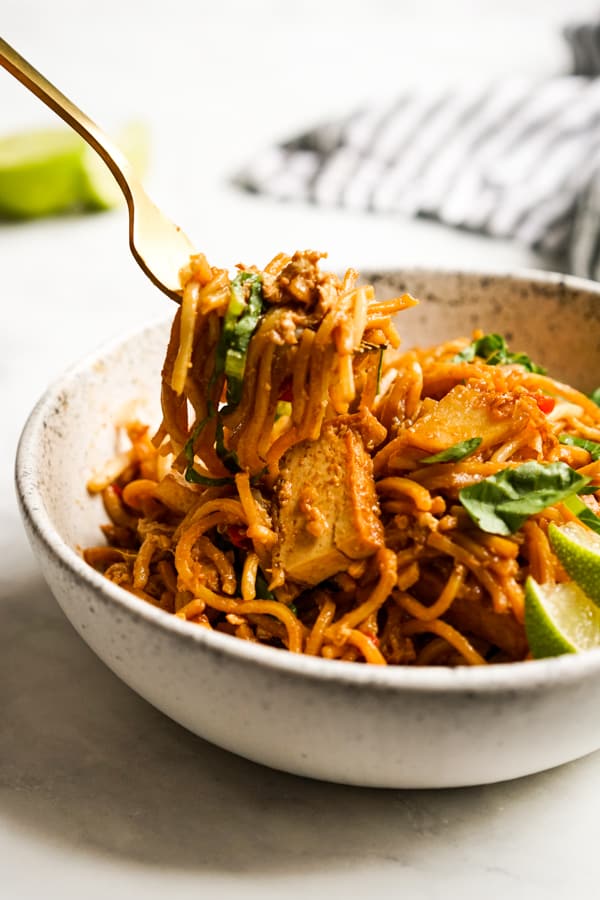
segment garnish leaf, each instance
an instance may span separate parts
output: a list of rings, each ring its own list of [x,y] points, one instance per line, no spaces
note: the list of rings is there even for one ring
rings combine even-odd
[[[599,534],[600,534],[600,518],[596,515],[586,506],[586,507],[577,514],[579,519],[592,530]]]
[[[519,364],[532,373],[544,374],[546,370],[532,361],[527,354],[509,351],[505,338],[499,334],[491,333],[477,339],[453,357],[453,362],[469,362],[478,357],[484,359],[488,365],[496,365]]]
[[[260,569],[258,569],[255,582],[256,597],[259,599],[270,600],[275,600],[276,598],[274,594],[269,590],[267,582],[263,574]]]
[[[458,497],[471,517],[482,530],[490,533],[504,535],[515,533],[527,518],[558,502],[565,500],[591,481],[588,477],[580,475],[563,462],[542,464],[531,461],[514,468],[503,470],[461,490]]]
[[[225,317],[220,341],[217,350],[216,369],[219,373],[224,372],[227,378],[227,404],[231,407],[237,406],[241,399],[247,352],[250,340],[256,328],[263,309],[262,280],[259,275],[249,272],[240,272],[231,283],[231,297]],[[247,302],[245,298],[245,284],[250,287]]]
[[[197,470],[191,465],[186,468],[185,475],[185,480],[189,482],[206,486],[220,486],[233,483],[233,477],[217,477],[205,476],[197,472]]]
[[[484,359],[488,358],[502,349],[506,350],[506,343],[504,338],[500,335],[495,333],[491,333],[473,341],[453,358],[453,362],[465,361],[470,362],[477,356]]]
[[[224,319],[220,337],[216,348],[214,369],[209,381],[209,393],[223,374],[227,379],[227,408],[217,411],[211,402],[207,416],[196,425],[184,448],[188,464],[184,477],[190,482],[208,485],[230,484],[230,478],[210,478],[201,475],[193,468],[194,458],[194,443],[207,422],[217,416],[215,446],[217,454],[230,471],[237,472],[240,468],[236,454],[225,447],[221,414],[229,412],[239,404],[242,394],[243,380],[248,346],[263,310],[262,283],[261,276],[251,272],[240,272],[231,283],[231,295]],[[247,301],[245,288],[246,282],[250,287]]]
[[[208,422],[213,417],[209,409],[209,413],[206,417],[196,424],[184,447],[184,452],[189,465],[192,466],[194,461],[194,444],[199,435]],[[186,472],[186,480],[187,478],[187,470]]]
[[[589,396],[589,397],[596,405],[600,406],[600,387],[597,387],[594,391],[593,390]]]
[[[596,533],[600,534],[600,518],[577,496],[575,495],[565,500],[565,505],[585,524]]]
[[[560,443],[564,445],[580,447],[590,453],[593,461],[600,459],[600,443],[573,435],[564,433],[559,436]]]
[[[237,455],[234,450],[229,450],[225,447],[224,438],[224,428],[221,416],[221,412],[226,413],[230,410],[226,407],[217,414],[216,430],[215,437],[215,447],[216,453],[229,471],[235,473],[240,471],[239,461]]]
[[[471,455],[480,445],[482,441],[482,437],[475,437],[473,438],[459,442],[446,449],[435,454],[421,459],[420,462],[430,464],[442,462],[459,461]]]
[[[284,400],[279,400],[277,404],[275,418],[276,421],[284,416],[290,416],[292,412],[292,406],[291,402]]]
[[[381,378],[382,374],[384,353],[386,348],[382,346],[379,351],[379,355],[378,362],[376,378],[376,397],[379,393],[381,384]]]
[[[379,354],[376,378],[376,395],[379,395],[383,365],[383,361],[385,350],[388,349],[388,345],[370,342],[363,339],[360,343],[359,348],[359,352],[378,352]]]

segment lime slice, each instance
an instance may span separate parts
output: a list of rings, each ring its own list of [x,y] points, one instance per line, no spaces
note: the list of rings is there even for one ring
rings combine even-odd
[[[0,139],[0,216],[12,218],[34,218],[65,212],[76,208],[107,209],[122,201],[123,196],[113,176],[97,154],[78,135],[67,129],[27,131]],[[148,133],[142,124],[132,123],[118,133],[117,143],[140,175],[146,169],[148,152]]]
[[[572,521],[560,527],[552,523],[547,530],[551,546],[567,573],[593,602],[600,606],[600,536],[584,526]]]
[[[84,145],[80,138],[72,132],[56,130],[44,130],[8,136],[0,140],[0,214],[6,217],[29,218],[53,214],[78,204],[81,193],[81,163]]]
[[[85,144],[82,171],[82,202],[90,209],[108,209],[124,202],[124,197],[114,177],[104,162],[92,148]],[[145,172],[148,164],[149,135],[146,126],[138,122],[132,122],[122,129],[115,140],[140,178]]]
[[[600,610],[583,592],[574,582],[558,584],[538,584],[530,575],[525,584],[525,627],[532,655],[536,658],[541,658],[579,652],[600,646]]]

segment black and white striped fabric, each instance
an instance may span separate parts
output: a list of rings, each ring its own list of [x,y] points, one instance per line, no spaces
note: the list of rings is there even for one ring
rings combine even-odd
[[[430,90],[402,95],[393,102],[363,109],[334,122],[326,123],[262,153],[235,180],[247,190],[291,200],[380,212],[436,218],[450,225],[518,240],[554,257],[564,255],[568,268],[575,273],[600,279],[600,24],[569,27],[564,33],[573,53],[575,74],[533,83],[511,79],[486,89]]]

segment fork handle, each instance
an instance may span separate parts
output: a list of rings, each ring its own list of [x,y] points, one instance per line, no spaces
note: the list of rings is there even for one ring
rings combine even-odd
[[[41,100],[81,136],[98,153],[115,177],[131,211],[133,200],[129,182],[137,180],[125,156],[120,150],[94,122],[28,62],[0,36],[0,64],[20,82]]]

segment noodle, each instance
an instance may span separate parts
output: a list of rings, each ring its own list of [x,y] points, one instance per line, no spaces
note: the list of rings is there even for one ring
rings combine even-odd
[[[409,295],[378,301],[350,269],[342,279],[319,269],[320,253],[308,252],[277,256],[262,270],[240,267],[235,279],[197,255],[182,273],[183,299],[173,324],[162,373],[162,422],[151,442],[147,427],[134,421],[127,428],[130,449],[119,451],[88,483],[89,491],[101,494],[109,523],[101,527],[109,544],[84,550],[86,561],[133,595],[186,622],[246,640],[312,656],[377,665],[479,665],[528,659],[524,584],[528,575],[545,584],[567,578],[548,541],[548,524],[580,520],[563,498],[527,516],[512,529],[485,530],[465,507],[462,492],[492,478],[503,478],[528,463],[563,466],[599,485],[600,460],[584,442],[600,441],[600,410],[588,397],[542,373],[521,354],[478,355],[477,348],[487,337],[455,338],[430,348],[401,351],[392,316],[416,303]],[[600,509],[592,492],[581,498],[592,514]]]

